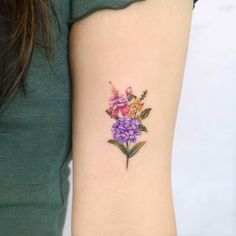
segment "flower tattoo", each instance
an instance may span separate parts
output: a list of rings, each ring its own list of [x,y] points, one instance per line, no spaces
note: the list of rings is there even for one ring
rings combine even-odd
[[[147,94],[147,90],[145,90],[139,98],[135,95],[134,95],[131,86],[126,89],[124,94],[121,94],[114,86],[110,80],[109,82],[112,87],[112,95],[109,101],[109,108],[105,111],[111,118],[115,119],[115,123],[112,126],[111,130],[113,135],[113,139],[109,139],[108,142],[118,147],[126,156],[126,169],[128,169],[129,159],[135,155],[147,141],[137,142],[138,136],[147,131],[146,127],[142,124],[142,120],[148,117],[148,116],[152,108],[144,108],[144,104],[143,101]]]

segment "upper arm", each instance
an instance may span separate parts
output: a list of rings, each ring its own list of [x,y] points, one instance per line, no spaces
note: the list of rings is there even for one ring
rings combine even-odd
[[[172,0],[168,1],[154,0],[135,3],[119,12],[107,9],[100,11],[72,25],[70,35],[70,64],[73,88],[73,198],[74,222],[78,216],[81,220],[76,231],[83,231],[88,221],[100,228],[102,222],[98,219],[115,220],[123,218],[118,214],[124,214],[132,221],[140,222],[144,212],[157,216],[149,209],[144,209],[140,212],[133,210],[142,202],[148,199],[147,204],[170,204],[164,214],[170,216],[172,213],[170,199],[158,199],[159,193],[166,194],[170,191],[170,161],[173,136],[187,50],[192,11],[192,2],[188,0]],[[135,142],[130,141],[129,151],[136,143],[145,142],[136,154],[129,159],[129,167],[126,171],[126,158],[125,151],[107,141],[114,138],[112,131],[112,125],[118,121],[109,116],[106,111],[109,107],[109,100],[112,94],[112,87],[109,81],[126,97],[125,89],[130,86],[134,95],[140,98],[144,90],[148,91],[142,102],[144,106],[140,109],[151,108],[150,116],[138,121],[146,127],[147,132],[142,131]],[[125,103],[130,109],[130,102],[124,101],[119,110],[120,118],[130,115],[125,107]],[[157,217],[147,220],[145,227],[154,227]],[[98,235],[106,235],[112,229],[107,229]],[[145,195],[140,194],[145,191]]]

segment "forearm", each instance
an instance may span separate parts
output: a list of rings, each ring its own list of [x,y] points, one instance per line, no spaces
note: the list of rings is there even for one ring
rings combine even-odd
[[[73,80],[73,201],[72,227],[73,236],[121,236],[174,236],[176,232],[175,221],[171,191],[171,156],[174,130],[187,49],[192,7],[192,3],[187,0],[165,2],[151,1],[141,2],[119,12],[107,11],[100,12],[74,26],[71,33],[71,65]],[[114,138],[111,128],[116,121],[106,111],[109,107],[112,86],[123,92],[130,85],[134,94],[140,97],[144,90],[148,91],[143,101],[145,108],[151,108],[150,115],[141,122],[148,129],[136,138],[145,143],[135,155],[130,158],[127,166],[127,155],[116,146],[106,141]],[[128,140],[130,146],[126,147],[130,150],[135,143]]]

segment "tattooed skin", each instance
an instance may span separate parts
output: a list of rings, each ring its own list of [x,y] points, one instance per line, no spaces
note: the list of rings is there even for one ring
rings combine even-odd
[[[148,116],[152,108],[144,108],[144,104],[143,101],[147,94],[147,90],[143,91],[140,97],[134,96],[131,86],[126,89],[124,94],[122,94],[115,88],[113,84],[109,81],[112,87],[112,95],[109,100],[109,108],[105,111],[109,116],[115,120],[111,130],[113,135],[113,139],[109,139],[108,142],[116,146],[125,154],[126,158],[126,169],[128,169],[129,159],[135,155],[147,141],[137,142],[138,137],[142,135],[142,132],[147,132],[146,127],[142,123],[143,120],[148,117]]]

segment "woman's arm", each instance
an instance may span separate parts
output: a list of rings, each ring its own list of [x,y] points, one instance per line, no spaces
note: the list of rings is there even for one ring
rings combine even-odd
[[[73,83],[73,195],[72,228],[73,236],[176,236],[175,216],[172,202],[171,185],[171,157],[173,137],[187,51],[193,3],[191,0],[148,0],[141,2],[137,2],[122,10],[101,10],[84,19],[73,24],[70,35],[70,61]],[[136,112],[138,123],[133,128],[137,139],[136,143],[142,142],[131,156],[131,149],[135,142],[128,133],[121,137],[123,124],[114,126],[114,137],[111,130],[112,125],[124,116],[131,116],[131,109],[130,105],[134,99],[127,102],[125,89],[132,86],[132,94],[140,98],[143,91],[147,90],[146,96],[141,101],[140,110]],[[143,124],[147,131],[142,126],[141,136],[137,129],[141,129],[139,123]],[[126,119],[126,128],[129,130],[130,120]],[[152,108],[141,113],[146,108]],[[125,149],[120,145],[116,142],[123,144]]]

